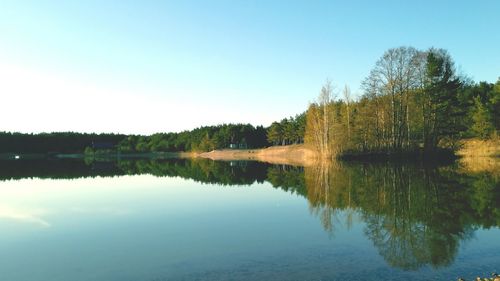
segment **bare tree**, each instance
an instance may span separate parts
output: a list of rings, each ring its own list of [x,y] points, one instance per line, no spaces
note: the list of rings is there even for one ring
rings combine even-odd
[[[347,134],[347,138],[349,142],[351,140],[351,136],[350,117],[351,113],[350,109],[351,97],[351,93],[350,88],[346,85],[345,85],[343,93],[346,105],[346,112]]]
[[[333,87],[331,81],[327,79],[321,90],[317,102],[310,105],[307,113],[306,130],[306,142],[314,145],[322,158],[330,158],[334,151],[332,150],[333,138],[333,133],[332,129],[335,118],[332,108],[333,92]]]
[[[411,47],[400,47],[387,50],[384,54],[377,62],[375,67],[371,74],[373,80],[380,82],[380,90],[381,94],[390,96],[391,110],[392,114],[391,139],[391,148],[398,150],[402,148],[403,144],[410,145],[410,112],[409,108],[410,92],[417,86],[417,69],[414,62],[415,58],[418,53],[417,50]]]

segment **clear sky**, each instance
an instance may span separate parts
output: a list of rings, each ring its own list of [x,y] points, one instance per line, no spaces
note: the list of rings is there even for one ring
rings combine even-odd
[[[0,0],[0,131],[42,132],[59,131],[149,133],[191,129],[198,126],[234,122],[268,125],[272,122],[304,111],[310,101],[314,100],[326,78],[331,79],[339,91],[347,83],[355,95],[361,95],[360,83],[386,49],[403,45],[426,49],[433,46],[448,49],[461,72],[478,81],[495,82],[500,75],[500,1],[344,1],[252,1],[248,0],[208,1],[105,1],[44,1]]]

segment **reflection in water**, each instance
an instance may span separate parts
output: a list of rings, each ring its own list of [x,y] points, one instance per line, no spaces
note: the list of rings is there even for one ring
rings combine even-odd
[[[220,162],[203,159],[188,160],[184,159],[164,160],[126,160],[85,163],[79,160],[51,161],[36,160],[0,162],[0,179],[5,180],[30,177],[51,178],[67,178],[124,175],[149,174],[161,177],[182,177],[205,183],[225,185],[250,185],[256,182],[268,181],[275,187],[307,198],[312,214],[320,219],[324,229],[334,237],[336,225],[345,224],[349,228],[353,223],[354,218],[359,218],[364,222],[366,235],[373,243],[379,253],[391,266],[407,270],[413,270],[429,265],[437,268],[450,265],[454,261],[461,244],[472,238],[476,228],[500,227],[500,190],[497,177],[490,173],[468,173],[455,165],[439,167],[404,163],[326,163],[306,168],[281,165],[272,165],[255,162]],[[0,217],[14,217],[37,223],[43,224],[43,220],[32,214],[25,215],[0,209]]]
[[[374,244],[379,252],[390,265],[404,269],[416,269],[426,265],[437,267],[446,266],[452,263],[461,243],[471,238],[475,228],[484,227],[499,226],[500,220],[498,205],[500,189],[496,180],[487,174],[467,175],[457,173],[455,167],[433,167],[392,164],[335,164],[305,168],[305,177],[307,196],[314,213],[319,215],[326,230],[333,231],[336,210],[346,210],[350,212],[359,212],[366,225],[365,233]]]
[[[50,227],[50,223],[49,223],[39,216],[41,216],[47,212],[43,210],[35,210],[21,209],[9,206],[0,205],[0,220],[10,220],[19,222],[32,224],[36,225],[40,227]]]
[[[358,211],[366,225],[365,233],[388,263],[394,266],[405,269],[415,269],[428,264],[438,267],[450,264],[457,252],[460,242],[469,239],[477,223],[481,223],[478,217],[473,218],[475,211],[469,207],[467,190],[460,187],[460,183],[448,175],[446,170],[430,169],[423,167],[410,167],[402,165],[345,165],[336,164],[325,167],[317,167],[306,169],[305,174],[309,200],[316,213],[321,214],[321,219],[327,231],[332,231],[332,224],[336,210]]]
[[[34,160],[10,161],[0,161],[0,180],[5,180],[29,178],[69,179],[100,176],[104,177],[124,175],[131,175],[148,174],[160,177],[179,177],[192,179],[198,182],[225,185],[249,185],[255,182],[261,183],[266,180],[266,176],[268,165],[255,162],[238,161],[232,162],[222,162],[203,159],[199,159],[189,160],[185,159],[151,160],[140,159],[134,160],[122,160],[114,161],[86,162],[79,159],[51,160],[35,159]]]

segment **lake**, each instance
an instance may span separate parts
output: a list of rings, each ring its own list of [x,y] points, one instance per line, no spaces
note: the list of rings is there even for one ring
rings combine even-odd
[[[139,160],[100,161],[70,159],[66,160],[17,160],[0,162],[0,280],[15,281],[78,281],[243,280],[455,280],[459,277],[487,276],[500,269],[500,190],[498,173],[469,169],[458,163],[426,165],[419,163],[387,163],[337,162],[308,167],[299,167],[251,162],[217,162],[203,159]]]

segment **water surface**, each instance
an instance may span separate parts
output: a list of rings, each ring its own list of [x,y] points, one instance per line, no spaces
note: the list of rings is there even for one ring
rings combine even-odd
[[[500,268],[500,189],[497,175],[485,172],[470,172],[457,164],[430,166],[421,164],[353,163],[334,163],[307,168],[247,162],[217,162],[206,160],[127,160],[102,162],[73,160],[37,160],[0,162],[0,275],[3,280],[108,280],[377,280],[453,280],[460,276],[470,278],[480,275],[488,275]]]

